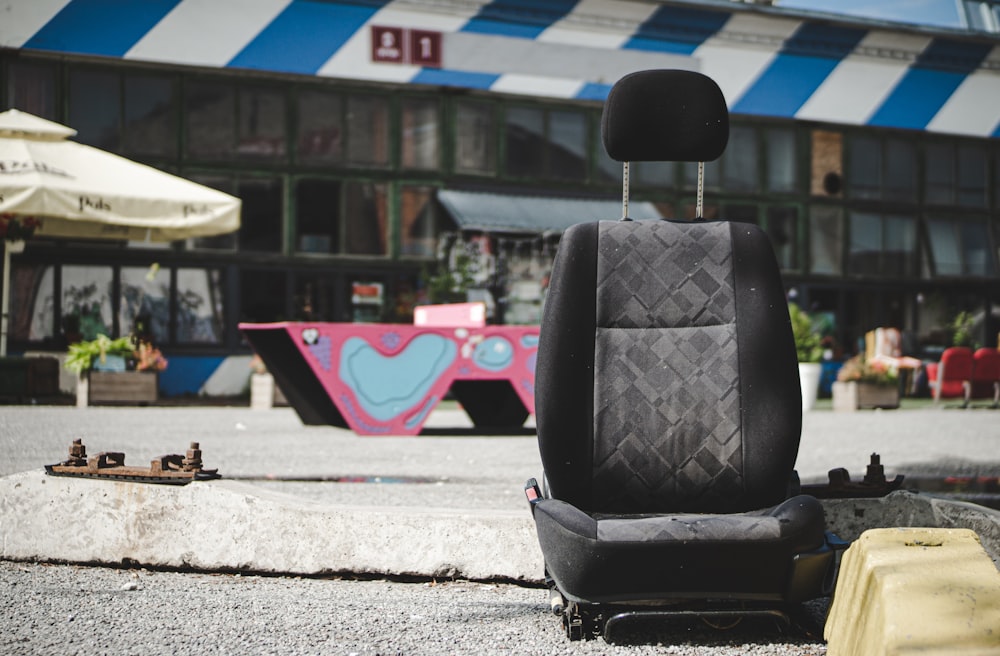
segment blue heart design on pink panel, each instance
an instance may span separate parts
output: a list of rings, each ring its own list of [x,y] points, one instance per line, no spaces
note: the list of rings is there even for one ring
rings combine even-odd
[[[368,415],[379,421],[389,421],[414,406],[424,398],[438,379],[454,362],[458,349],[452,340],[437,334],[423,334],[416,337],[399,353],[388,356],[383,355],[361,337],[351,337],[341,346],[339,375],[342,382],[353,391],[359,403]]]

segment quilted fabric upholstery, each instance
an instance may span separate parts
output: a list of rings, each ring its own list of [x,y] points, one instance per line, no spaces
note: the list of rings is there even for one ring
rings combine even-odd
[[[603,222],[600,228],[597,264],[597,326],[595,344],[595,373],[593,483],[595,507],[599,511],[666,512],[684,508],[711,508],[716,501],[739,494],[742,488],[742,447],[740,425],[735,308],[729,226],[722,223],[683,227],[667,222],[633,223]]]

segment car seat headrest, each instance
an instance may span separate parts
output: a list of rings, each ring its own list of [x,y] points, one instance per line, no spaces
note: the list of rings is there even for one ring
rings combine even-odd
[[[602,139],[608,155],[616,161],[680,161],[705,162],[717,159],[725,150],[729,134],[729,116],[725,99],[719,87],[711,78],[696,72],[680,70],[647,70],[626,75],[612,87],[605,104],[602,119]]]

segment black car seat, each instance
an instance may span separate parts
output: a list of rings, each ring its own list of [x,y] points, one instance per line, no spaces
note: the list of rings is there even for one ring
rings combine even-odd
[[[545,485],[529,480],[527,488],[556,612],[561,613],[570,639],[590,636],[629,616],[670,613],[713,615],[782,614],[786,605],[829,594],[835,556],[826,541],[824,511],[815,498],[798,494],[794,470],[802,420],[797,360],[780,272],[767,236],[755,225],[721,221],[633,221],[628,219],[628,161],[712,161],[722,154],[728,139],[728,111],[720,88],[707,76],[687,71],[655,70],[629,74],[612,87],[604,109],[602,135],[609,156],[624,163],[624,219],[574,225],[561,238],[542,317],[536,374],[536,422]]]

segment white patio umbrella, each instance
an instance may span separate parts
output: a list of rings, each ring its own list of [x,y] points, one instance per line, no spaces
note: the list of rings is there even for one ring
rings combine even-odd
[[[235,197],[90,146],[68,140],[77,133],[73,129],[15,109],[0,113],[0,225],[7,226],[13,221],[36,224],[34,236],[47,237],[166,241],[228,233],[239,229],[241,201]],[[6,355],[9,296],[9,255],[24,247],[7,231],[4,252],[2,298],[2,325],[0,329],[0,355]]]

